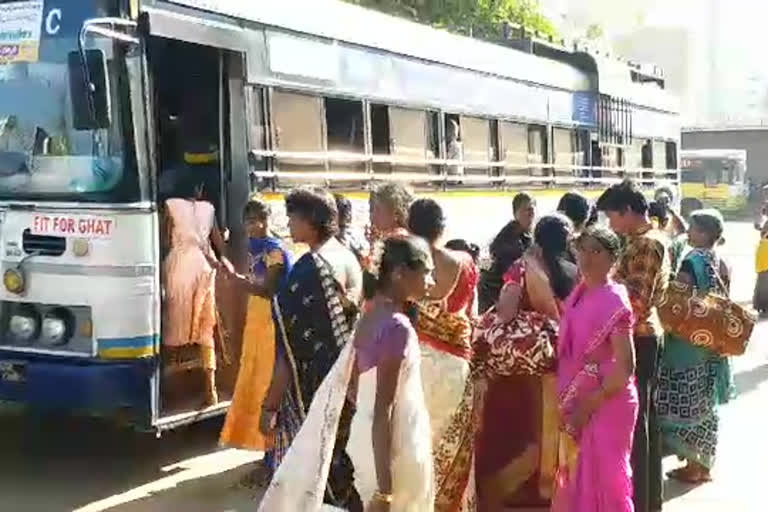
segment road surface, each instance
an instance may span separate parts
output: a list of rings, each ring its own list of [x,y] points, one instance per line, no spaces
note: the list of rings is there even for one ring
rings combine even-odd
[[[27,512],[111,511],[118,512],[161,512],[181,510],[192,512],[252,512],[256,507],[254,492],[236,485],[259,454],[217,448],[217,438],[221,420],[214,420],[165,434],[161,439],[120,429],[94,420],[23,417],[7,409],[0,417],[0,511]],[[740,396],[722,410],[722,434],[714,483],[696,488],[667,483],[667,511],[711,511],[756,512],[766,510],[764,467],[768,458],[768,444],[764,440],[768,427],[768,326],[768,322],[759,325],[748,354],[735,360],[736,380]],[[751,297],[753,282],[753,258],[756,236],[749,223],[729,223],[724,253],[734,268],[734,297],[745,302]],[[670,469],[678,463],[671,458],[665,462]]]

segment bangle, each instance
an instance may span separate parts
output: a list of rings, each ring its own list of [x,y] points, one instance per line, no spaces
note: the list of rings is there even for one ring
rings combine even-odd
[[[373,493],[371,500],[375,502],[391,504],[393,500],[392,494],[384,493],[378,490]]]

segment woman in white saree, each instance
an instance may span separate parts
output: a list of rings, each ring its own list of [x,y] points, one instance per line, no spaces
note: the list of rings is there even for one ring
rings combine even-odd
[[[394,238],[386,241],[379,269],[378,290],[371,307],[360,320],[352,342],[347,345],[315,394],[306,418],[277,471],[258,509],[265,512],[312,512],[322,510],[339,510],[322,504],[338,426],[345,398],[357,394],[357,407],[347,448],[355,467],[355,485],[368,510],[378,512],[432,512],[434,508],[434,489],[432,461],[431,431],[421,382],[418,338],[410,320],[404,313],[407,303],[422,297],[431,283],[432,263],[428,246],[416,238]]]

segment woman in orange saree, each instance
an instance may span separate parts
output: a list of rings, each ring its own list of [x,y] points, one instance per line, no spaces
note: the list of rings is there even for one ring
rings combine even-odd
[[[484,390],[482,417],[477,435],[476,456],[476,472],[479,512],[490,512],[519,508],[547,508],[551,500],[557,463],[558,429],[556,382],[554,371],[554,349],[562,304],[577,282],[577,267],[568,260],[568,244],[572,229],[570,221],[561,214],[545,216],[538,222],[534,235],[535,244],[504,276],[505,284],[496,307],[484,315],[478,326],[474,343],[476,354],[475,374],[481,383],[478,387]]]
[[[472,321],[476,298],[476,290],[479,274],[471,256],[466,253],[445,249],[440,243],[445,223],[443,212],[438,203],[430,199],[421,199],[414,202],[409,211],[409,226],[412,233],[423,238],[429,243],[435,266],[434,276],[435,284],[428,296],[417,304],[418,316],[416,327],[421,349],[421,376],[431,424],[435,481],[435,512],[474,512],[475,503],[473,470],[475,417],[474,410],[474,389],[470,374]]]

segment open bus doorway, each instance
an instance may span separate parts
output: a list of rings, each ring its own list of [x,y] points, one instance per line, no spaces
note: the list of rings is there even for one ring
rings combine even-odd
[[[156,148],[162,268],[161,279],[164,292],[161,306],[165,314],[169,309],[171,291],[177,291],[179,276],[197,269],[185,269],[182,264],[166,268],[166,259],[178,237],[180,226],[176,226],[167,205],[169,199],[188,199],[190,189],[194,188],[200,199],[214,206],[215,217],[213,231],[218,232],[225,241],[228,237],[223,165],[225,132],[225,94],[222,55],[218,49],[169,39],[153,38],[148,50],[152,79],[156,124]],[[161,336],[161,357],[159,387],[159,413],[162,418],[200,410],[213,405],[227,404],[231,397],[236,376],[236,365],[232,364],[240,353],[229,348],[228,327],[221,312],[230,295],[220,274],[215,283],[215,313],[205,321],[185,320],[195,325],[188,329],[172,329],[175,333],[194,330],[213,321],[213,356],[210,347],[192,343],[170,348]],[[184,322],[176,314],[185,308],[174,307],[172,315],[163,314],[163,332],[167,334],[170,321]],[[198,311],[197,294],[203,288],[196,288],[186,300],[192,301],[191,311]],[[196,206],[189,222],[204,221],[198,218]],[[216,256],[221,257],[223,251],[213,245]],[[180,300],[176,292],[173,300]]]

